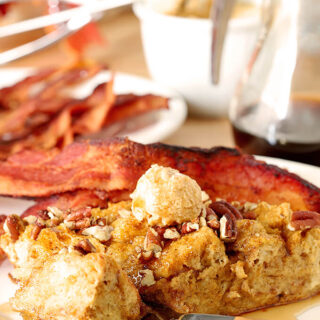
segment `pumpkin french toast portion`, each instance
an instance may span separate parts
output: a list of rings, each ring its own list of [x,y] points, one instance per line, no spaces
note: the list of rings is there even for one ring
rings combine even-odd
[[[266,202],[230,202],[220,199],[213,200],[190,178],[173,169],[154,165],[138,181],[131,201],[124,201],[113,204],[108,202],[108,209],[88,208],[66,211],[50,207],[39,216],[30,216],[22,219],[14,215],[18,237],[9,230],[7,217],[0,245],[17,268],[13,275],[23,285],[13,301],[15,307],[27,318],[34,302],[30,299],[28,306],[24,305],[21,298],[30,293],[36,285],[41,286],[42,279],[50,276],[52,268],[58,261],[66,259],[72,264],[72,257],[76,255],[76,260],[86,261],[96,256],[116,264],[146,303],[162,305],[177,313],[213,313],[233,315],[269,306],[288,303],[306,298],[320,292],[320,272],[318,268],[320,261],[320,214],[312,211],[293,211],[289,203],[271,205]],[[44,299],[44,305],[35,312],[41,319],[49,306]],[[84,319],[92,319],[83,310]],[[28,254],[20,255],[22,246]],[[46,291],[40,291],[39,302]],[[33,265],[34,272],[30,272],[29,265]],[[60,319],[55,313],[51,319]],[[117,301],[112,297],[107,301]],[[110,289],[104,288],[104,293]]]
[[[69,252],[60,252],[47,259],[44,263],[23,286],[19,288],[11,302],[15,310],[20,311],[24,319],[61,319],[76,320],[80,319],[95,320],[132,320],[141,318],[142,303],[138,292],[124,271],[122,271],[115,261],[104,253],[90,253],[83,255],[76,251]]]

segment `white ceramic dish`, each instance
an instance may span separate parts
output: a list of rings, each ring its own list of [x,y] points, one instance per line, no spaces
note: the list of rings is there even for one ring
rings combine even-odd
[[[185,97],[192,113],[202,115],[226,116],[231,98],[243,69],[246,65],[258,32],[260,24],[258,15],[232,19],[229,25],[229,30],[226,40],[222,60],[220,84],[216,86],[210,85],[210,53],[212,24],[209,19],[188,18],[165,15],[153,10],[146,4],[137,2],[133,5],[134,11],[141,23],[141,31],[145,56],[151,76],[159,83],[163,83],[176,89]]]
[[[300,302],[278,307],[270,308],[266,310],[251,313],[246,316],[251,319],[278,320],[315,320],[320,318],[320,296],[318,296]],[[8,274],[12,269],[12,266],[6,260],[0,267],[0,320],[15,320],[22,319],[16,314],[11,312],[5,311],[8,307],[7,303],[9,299],[14,293],[16,286],[9,281]],[[287,169],[297,174],[320,187],[320,168],[295,162],[280,159],[265,157],[257,157],[271,164],[274,164]],[[0,197],[0,213],[21,213],[34,202],[30,201],[7,198]]]
[[[151,143],[161,141],[170,135],[182,125],[187,115],[187,109],[186,104],[180,94],[179,94],[174,90],[162,85],[157,84],[150,80],[128,74],[120,73],[116,73],[114,86],[114,90],[117,94],[126,93],[145,94],[149,93],[161,95],[170,98],[168,110],[162,110],[153,115],[153,123],[141,129],[126,134],[131,140],[142,143]],[[82,84],[72,89],[70,93],[73,96],[77,98],[83,98],[91,93],[94,87],[99,83],[109,80],[111,75],[109,71],[101,71],[98,75]],[[9,86],[22,79],[32,72],[32,69],[12,69],[5,69],[0,69],[0,87]],[[96,134],[95,137],[99,138],[103,138],[103,132],[100,134]]]

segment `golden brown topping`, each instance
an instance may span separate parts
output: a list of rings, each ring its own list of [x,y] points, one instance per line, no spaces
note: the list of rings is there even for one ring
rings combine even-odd
[[[320,227],[320,213],[319,213],[312,211],[296,211],[292,213],[291,220],[288,226],[288,229],[292,231],[309,229],[312,228],[316,227]]]
[[[144,270],[140,270],[138,274],[142,276],[141,285],[144,286],[151,286],[155,284],[155,281],[154,276],[152,270],[146,269]]]
[[[19,221],[17,216],[13,215],[9,216],[8,216],[5,221],[3,227],[4,231],[9,234],[11,238],[14,242],[18,240],[20,234]]]
[[[249,202],[245,202],[243,206],[243,211],[246,212],[252,211],[256,209],[258,205],[255,203]]]
[[[96,251],[96,249],[91,243],[88,239],[84,239],[80,241],[79,242],[74,248],[74,249],[78,251],[84,255],[91,253]]]

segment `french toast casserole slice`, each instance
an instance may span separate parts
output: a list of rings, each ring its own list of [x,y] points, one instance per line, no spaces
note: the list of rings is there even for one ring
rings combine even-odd
[[[107,209],[87,207],[75,210],[63,210],[53,207],[24,218],[13,215],[6,218],[0,242],[1,247],[15,267],[12,277],[20,283],[20,288],[11,302],[14,308],[26,319],[141,319],[149,309],[146,305],[155,303],[171,309],[176,313],[210,313],[234,315],[269,306],[288,303],[309,297],[320,292],[320,214],[312,211],[293,211],[288,203],[273,205],[263,202],[227,202],[221,199],[211,200],[193,179],[170,168],[153,165],[139,180],[130,200],[109,204]]]

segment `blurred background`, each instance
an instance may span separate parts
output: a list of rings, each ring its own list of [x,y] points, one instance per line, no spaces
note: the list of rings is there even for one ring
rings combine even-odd
[[[320,130],[318,124],[320,117],[320,72],[320,3],[316,0],[223,0],[156,0],[134,1],[134,5],[119,1],[119,7],[107,11],[106,0],[86,1],[35,0],[31,1],[0,1],[0,56],[1,70],[27,67],[38,68],[51,67],[58,68],[79,59],[90,60],[107,67],[111,70],[149,79],[158,85],[173,89],[188,105],[188,115],[185,119],[183,108],[169,115],[168,134],[155,135],[153,140],[177,145],[207,147],[222,145],[231,147],[238,146],[247,152],[291,159],[320,165]],[[67,34],[41,50],[11,61],[15,54],[3,55],[6,51],[59,31],[60,23],[53,23],[42,28],[25,32],[14,32],[14,28],[7,28],[40,16],[53,15],[73,9],[78,9],[86,5],[88,12],[92,10],[91,20],[86,22],[87,17],[76,11],[67,18],[76,17],[72,34]],[[219,81],[213,81],[214,72],[219,73]],[[116,1],[109,0],[109,5],[117,7]],[[174,125],[174,117],[179,118]]]

